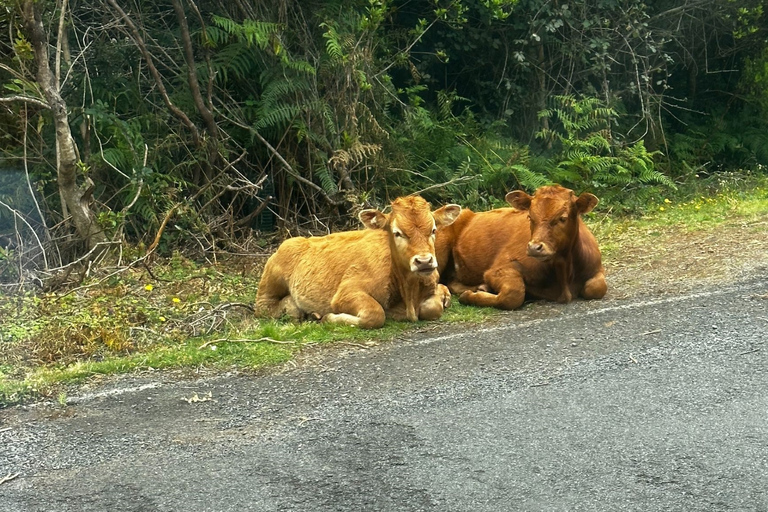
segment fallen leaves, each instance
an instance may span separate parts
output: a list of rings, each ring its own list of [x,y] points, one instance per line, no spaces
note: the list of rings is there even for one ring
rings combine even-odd
[[[209,392],[205,395],[200,396],[196,391],[190,398],[186,398],[182,397],[181,400],[186,402],[190,404],[194,403],[205,402],[218,402],[212,398],[212,392]]]

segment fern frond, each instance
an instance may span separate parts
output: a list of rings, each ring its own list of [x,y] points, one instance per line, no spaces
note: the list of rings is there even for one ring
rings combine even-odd
[[[339,35],[335,27],[327,23],[323,23],[319,26],[327,28],[322,37],[326,40],[326,51],[332,61],[338,62],[342,62],[345,60],[346,56],[343,49],[341,41],[339,39]]]
[[[332,194],[337,192],[338,190],[336,183],[331,175],[330,169],[322,164],[316,168],[316,175],[319,180],[322,187],[327,193]]]

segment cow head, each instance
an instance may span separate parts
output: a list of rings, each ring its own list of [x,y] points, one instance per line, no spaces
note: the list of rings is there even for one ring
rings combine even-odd
[[[437,260],[435,254],[435,236],[437,228],[452,224],[460,213],[462,207],[452,204],[446,205],[432,212],[429,203],[421,197],[415,196],[400,197],[392,202],[392,211],[388,214],[375,210],[362,210],[359,215],[361,221],[367,228],[388,230],[393,259],[398,265],[420,275],[430,275],[437,269]]]
[[[531,196],[524,192],[519,190],[508,193],[505,198],[510,205],[521,211],[527,211],[530,222],[531,236],[527,249],[528,255],[543,261],[549,261],[556,255],[570,249],[576,239],[579,229],[579,215],[589,213],[598,202],[597,197],[589,193],[583,193],[577,197],[572,190],[556,185],[541,187]]]

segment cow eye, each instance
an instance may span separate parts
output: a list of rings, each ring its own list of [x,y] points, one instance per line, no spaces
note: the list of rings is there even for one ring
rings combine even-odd
[[[437,227],[433,228],[432,233],[433,236],[436,235],[437,229],[435,228]]]
[[[404,237],[403,233],[399,231],[394,231],[393,233],[396,238],[400,238]]]
[[[568,218],[567,216],[562,216],[564,217],[560,217],[559,221],[562,223],[563,223],[567,222]]]

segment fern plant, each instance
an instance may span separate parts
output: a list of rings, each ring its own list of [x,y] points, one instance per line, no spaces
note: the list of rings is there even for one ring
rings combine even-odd
[[[604,105],[600,99],[588,97],[583,98],[567,95],[552,97],[553,107],[540,112],[538,117],[548,119],[553,128],[544,128],[535,135],[557,151],[553,159],[558,163],[549,171],[552,181],[563,183],[579,189],[608,189],[619,190],[641,185],[661,185],[675,189],[674,181],[654,167],[654,158],[660,152],[648,152],[642,140],[630,145],[619,142],[612,134],[611,127],[617,117],[616,111]]]

